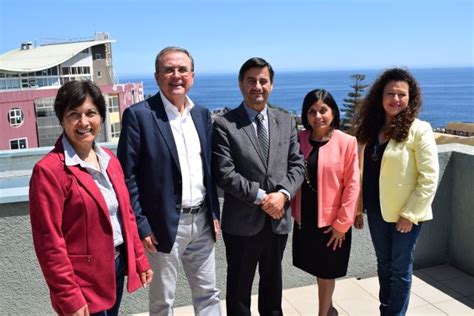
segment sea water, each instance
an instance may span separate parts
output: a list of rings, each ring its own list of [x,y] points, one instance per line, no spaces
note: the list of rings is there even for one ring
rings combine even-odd
[[[450,121],[467,122],[474,122],[474,68],[439,68],[435,69],[410,69],[421,86],[423,102],[420,118],[429,122],[434,127],[443,127]],[[355,83],[350,76],[357,73],[366,75],[365,80],[361,83],[370,85],[381,72],[376,70],[313,71],[301,72],[293,72],[289,71],[281,72],[276,70],[275,75],[273,89],[269,99],[270,104],[282,107],[295,114],[300,115],[303,98],[306,93],[317,88],[323,88],[329,91],[334,97],[340,108],[342,108],[343,100],[353,88],[349,87]],[[238,74],[204,74],[196,73],[193,87],[189,93],[194,102],[207,107],[211,110],[219,109],[224,107],[233,108],[239,105],[243,99],[238,86]],[[152,73],[148,76],[133,76],[121,78],[121,82],[136,81],[143,81],[145,95],[155,94],[158,90]]]

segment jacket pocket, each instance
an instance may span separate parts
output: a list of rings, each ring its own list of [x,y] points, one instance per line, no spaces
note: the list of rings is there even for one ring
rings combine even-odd
[[[73,267],[75,279],[77,283],[80,287],[92,287],[94,278],[95,271],[94,270],[95,266],[94,261],[94,257],[91,255],[68,255],[69,259]]]

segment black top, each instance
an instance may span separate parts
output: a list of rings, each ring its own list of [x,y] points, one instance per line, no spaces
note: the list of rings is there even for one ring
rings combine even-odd
[[[383,144],[379,144],[377,139],[371,142],[365,147],[364,154],[363,179],[362,178],[363,204],[364,210],[368,211],[381,213],[379,190],[379,182],[381,163],[384,152],[387,145],[388,141]]]
[[[328,143],[328,141],[319,142],[310,139],[309,141],[312,146],[312,149],[307,159],[307,169],[305,179],[302,186],[302,193],[305,197],[302,201],[302,208],[301,220],[302,224],[313,229],[317,226],[317,215],[316,208],[311,205],[317,205],[317,193],[313,192],[318,190],[318,164],[319,148]],[[310,185],[308,185],[306,177],[310,178],[309,179]]]

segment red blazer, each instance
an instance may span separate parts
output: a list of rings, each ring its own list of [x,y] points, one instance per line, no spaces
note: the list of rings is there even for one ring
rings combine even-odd
[[[355,218],[356,206],[358,200],[360,188],[360,175],[357,152],[357,142],[355,138],[338,130],[334,130],[332,136],[326,145],[322,146],[319,150],[318,163],[318,205],[315,211],[318,215],[318,227],[331,226],[342,232],[347,232],[351,226]],[[310,131],[305,130],[298,134],[300,144],[300,148],[306,160],[311,152],[312,147],[309,142]],[[297,223],[301,223],[301,190],[299,190],[292,202],[292,215]]]
[[[53,308],[59,314],[72,313],[87,303],[90,313],[106,310],[112,307],[116,299],[114,250],[113,234],[108,207],[99,189],[88,172],[78,166],[66,166],[63,147],[60,136],[53,150],[35,165],[30,182],[29,200],[30,204],[30,214],[35,251],[45,278],[49,288]],[[112,157],[108,165],[107,172],[117,197],[127,260],[128,291],[132,292],[141,287],[139,273],[148,270],[150,266],[139,238],[134,215],[130,205],[129,196],[120,164],[110,150],[104,149]]]

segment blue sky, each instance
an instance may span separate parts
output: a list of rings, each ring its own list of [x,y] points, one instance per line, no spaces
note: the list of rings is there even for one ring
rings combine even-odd
[[[118,76],[149,75],[153,72],[154,59],[158,51],[165,46],[176,45],[187,48],[194,55],[197,73],[236,73],[243,62],[250,57],[259,56],[265,58],[278,70],[310,70],[377,69],[398,66],[415,68],[465,66],[473,66],[473,32],[474,9],[472,0],[237,0],[177,0],[171,1],[149,0],[0,0],[0,53],[17,48],[22,41],[40,42],[41,38],[69,39],[93,36],[94,32],[109,32],[111,38],[117,41],[113,46],[115,72]]]

